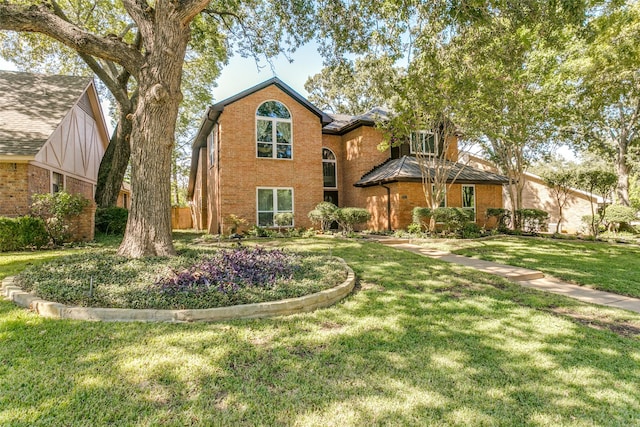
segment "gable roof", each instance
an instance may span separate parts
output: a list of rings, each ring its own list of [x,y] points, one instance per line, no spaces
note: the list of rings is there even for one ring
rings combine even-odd
[[[89,77],[35,74],[9,71],[0,71],[0,155],[25,156],[35,156],[58,126],[68,112],[81,97],[93,80]]]
[[[333,121],[323,127],[322,132],[325,134],[343,135],[356,128],[362,126],[375,126],[376,122],[388,119],[390,115],[390,111],[382,107],[376,107],[360,115],[353,116],[342,114],[329,114],[333,119]]]
[[[361,177],[362,178],[353,185],[357,187],[367,187],[387,183],[403,181],[407,182],[422,182],[422,173],[418,162],[416,158],[411,156],[404,156],[398,159],[390,159],[379,165]],[[500,184],[508,183],[508,179],[503,176],[489,172],[473,168],[459,163],[448,162],[450,167],[449,173],[447,179],[447,183],[454,182],[464,184]],[[431,175],[433,170],[430,170]]]

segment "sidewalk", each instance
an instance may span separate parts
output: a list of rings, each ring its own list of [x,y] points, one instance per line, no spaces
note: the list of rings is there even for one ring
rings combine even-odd
[[[597,290],[560,281],[552,277],[545,277],[543,272],[470,258],[412,244],[407,239],[377,239],[378,242],[395,248],[408,251],[439,260],[464,266],[488,273],[500,276],[526,287],[562,295],[589,303],[625,309],[631,311],[640,313],[640,299],[634,298]]]

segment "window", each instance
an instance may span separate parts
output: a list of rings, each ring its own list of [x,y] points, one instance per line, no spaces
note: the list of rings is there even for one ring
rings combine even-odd
[[[52,193],[54,194],[63,190],[64,188],[64,177],[61,173],[52,172]]]
[[[293,214],[293,189],[289,188],[257,188],[257,203],[258,225],[262,227],[270,227],[275,225],[274,220],[274,216],[280,213],[289,213]],[[293,219],[289,225],[289,226],[293,226]]]
[[[465,209],[471,210],[473,214],[473,221],[475,221],[475,186],[471,185],[462,185],[462,207]]]
[[[436,150],[436,137],[431,131],[418,131],[410,133],[410,154],[423,154],[430,155],[435,154],[435,155],[439,154]]]
[[[336,160],[334,153],[330,150],[326,148],[322,148],[323,174],[323,182],[325,188],[337,188]]]
[[[440,204],[439,203],[439,207],[446,207],[446,185],[443,189],[442,200]],[[432,184],[431,190],[432,192],[432,194],[436,192],[436,188],[435,184]]]
[[[267,101],[260,105],[257,111],[256,116],[257,157],[265,158],[292,159],[292,127],[291,116],[288,109],[281,103],[277,101]]]
[[[216,130],[212,131],[208,138],[208,142],[209,162],[209,167],[213,167],[215,162],[216,137],[216,132],[214,131]]]

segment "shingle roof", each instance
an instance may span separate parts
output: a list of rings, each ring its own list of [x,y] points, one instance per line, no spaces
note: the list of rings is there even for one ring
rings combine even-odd
[[[57,127],[70,109],[79,99],[92,81],[92,77],[85,77],[36,74],[6,71],[0,71],[0,155],[10,155],[31,156],[37,154],[49,137]]]
[[[379,165],[364,175],[354,185],[358,187],[365,187],[393,182],[404,181],[422,181],[422,175],[418,160],[414,157],[408,156],[404,156],[398,159],[390,159]],[[447,162],[450,167],[447,182],[453,182],[467,184],[477,183],[478,184],[500,184],[507,183],[508,179],[503,176],[489,172],[477,169],[457,163]],[[433,168],[428,172],[433,175]]]
[[[376,107],[360,115],[353,116],[342,114],[329,114],[333,121],[323,127],[323,133],[334,134],[343,134],[359,126],[365,125],[372,126],[378,121],[385,120],[389,117],[390,112],[384,108]]]

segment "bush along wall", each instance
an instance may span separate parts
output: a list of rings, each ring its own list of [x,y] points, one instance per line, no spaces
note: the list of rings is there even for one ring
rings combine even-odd
[[[95,216],[95,230],[101,233],[111,235],[124,235],[125,230],[128,218],[128,210],[120,207],[109,207],[107,208],[97,208]]]
[[[547,231],[549,215],[546,211],[535,209],[521,209],[515,211],[516,223],[523,232],[532,233],[538,233],[542,231]]]
[[[0,251],[14,251],[35,248],[39,248],[45,246],[49,243],[49,236],[45,227],[43,220],[29,216],[23,216],[14,218],[0,217]]]

